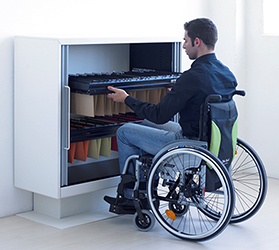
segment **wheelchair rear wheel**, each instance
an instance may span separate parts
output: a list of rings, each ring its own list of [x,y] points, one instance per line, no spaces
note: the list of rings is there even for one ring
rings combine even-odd
[[[233,182],[235,190],[235,208],[234,213],[231,220],[232,223],[236,223],[244,221],[248,219],[254,215],[258,211],[262,205],[265,199],[267,188],[267,179],[266,174],[263,163],[260,158],[250,145],[246,143],[240,139],[237,140],[236,154],[234,159],[232,163],[231,175]]]
[[[259,210],[263,203],[265,199],[267,188],[267,179],[266,174],[263,163],[253,148],[246,143],[240,139],[237,139],[236,154],[231,166],[230,174],[233,182],[235,193],[235,205],[234,212],[231,219],[230,223],[237,223],[242,222],[252,217]],[[212,209],[207,208],[203,210],[207,215],[213,219],[217,220],[219,216],[219,211],[212,206]],[[218,200],[222,198],[223,194],[218,192],[211,192],[206,198],[212,200]]]
[[[231,177],[220,160],[207,150],[201,147],[183,146],[179,146],[165,151],[159,156],[153,164],[150,173],[148,181],[148,198],[152,212],[159,223],[168,231],[172,234],[180,238],[188,240],[197,241],[206,240],[216,236],[224,230],[230,221],[234,207],[234,192]],[[206,173],[208,167],[218,176],[219,182],[218,187],[214,190],[208,191],[207,186]],[[213,200],[207,198],[212,193],[219,193],[219,201]],[[212,209],[214,215],[218,210],[218,216],[212,217],[210,212]]]

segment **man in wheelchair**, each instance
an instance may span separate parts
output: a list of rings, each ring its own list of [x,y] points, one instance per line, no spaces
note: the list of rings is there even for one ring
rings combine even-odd
[[[176,82],[172,88],[166,95],[161,102],[156,105],[136,99],[123,90],[109,86],[108,89],[113,92],[107,95],[114,101],[124,103],[128,106],[140,117],[145,118],[142,124],[128,123],[119,128],[117,132],[117,140],[119,152],[119,161],[120,171],[122,174],[126,160],[132,155],[141,155],[148,154],[155,155],[165,145],[170,142],[181,139],[198,139],[199,135],[199,130],[200,110],[205,101],[206,97],[211,94],[218,94],[222,96],[231,96],[235,91],[237,84],[234,74],[221,62],[216,57],[214,50],[218,38],[216,25],[210,20],[205,18],[200,18],[184,23],[185,30],[183,48],[190,59],[194,60],[190,69],[184,72]],[[122,206],[133,207],[132,194],[134,180],[128,180],[126,184],[120,185],[119,191],[122,196],[118,199],[118,203]],[[145,177],[141,175],[139,189],[145,189]],[[115,204],[116,198],[106,196],[104,199],[111,204]],[[178,112],[180,118],[179,123],[172,122],[171,120]],[[132,167],[133,161],[128,169],[128,173],[133,173]]]

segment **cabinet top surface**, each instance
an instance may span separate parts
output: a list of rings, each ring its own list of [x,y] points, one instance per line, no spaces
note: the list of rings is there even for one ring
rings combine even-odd
[[[15,39],[24,39],[41,40],[45,40],[56,41],[62,45],[75,45],[98,44],[102,44],[131,43],[156,43],[161,42],[159,43],[170,42],[181,42],[181,39],[177,37],[130,37],[132,38],[126,37],[110,37],[112,38],[106,37],[102,38],[98,37],[89,37],[85,38],[77,37],[48,37],[28,36],[15,36]]]

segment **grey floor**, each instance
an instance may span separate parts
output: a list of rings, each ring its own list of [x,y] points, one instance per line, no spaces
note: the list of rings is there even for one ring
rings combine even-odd
[[[211,240],[198,243],[184,241],[174,237],[168,233],[157,223],[151,231],[145,233],[136,230],[132,222],[132,216],[128,215],[115,217],[96,222],[61,230],[53,227],[48,226],[17,216],[4,217],[0,219],[0,249],[7,250],[21,250],[25,249],[32,250],[57,249],[61,250],[66,249],[103,249],[161,249],[193,249],[197,250],[201,249],[208,250],[212,249],[216,250],[245,249],[243,250],[254,249],[263,249],[265,250],[278,249],[279,245],[279,210],[277,204],[279,207],[279,180],[275,179],[269,179],[267,197],[263,207],[256,215],[246,222],[234,225],[229,225],[222,234]]]

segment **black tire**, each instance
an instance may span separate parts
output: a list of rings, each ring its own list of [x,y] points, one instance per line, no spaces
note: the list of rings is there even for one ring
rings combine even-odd
[[[133,222],[136,228],[140,231],[146,232],[150,230],[154,227],[155,223],[155,219],[153,215],[150,211],[146,210],[142,210],[141,212],[142,212],[144,218],[145,219],[141,220],[137,212],[135,213],[133,218]]]

